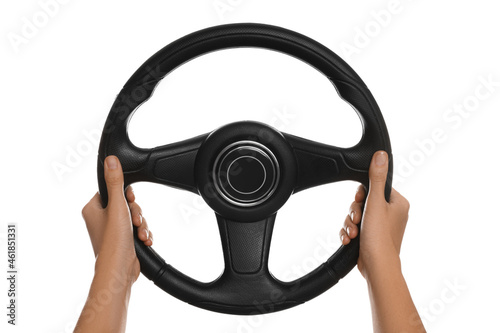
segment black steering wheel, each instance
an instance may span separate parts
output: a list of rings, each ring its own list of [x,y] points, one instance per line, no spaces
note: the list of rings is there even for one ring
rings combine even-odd
[[[308,274],[292,282],[281,282],[268,271],[268,258],[272,233],[277,212],[292,194],[311,187],[343,180],[354,180],[368,186],[368,171],[372,155],[379,150],[385,150],[389,155],[389,169],[385,191],[386,201],[390,196],[392,175],[392,162],[390,140],[382,115],[371,93],[359,77],[345,62],[329,49],[306,36],[278,27],[260,24],[231,24],[213,27],[192,33],[166,46],[145,62],[131,77],[120,92],[110,111],[101,138],[98,160],[98,180],[100,193],[104,206],[108,199],[103,166],[104,159],[109,155],[116,155],[120,160],[124,171],[125,187],[135,182],[146,181],[162,184],[199,194],[215,212],[221,237],[225,268],[219,278],[209,283],[202,283],[183,274],[165,262],[159,254],[138,239],[135,226],[135,249],[143,274],[166,292],[197,307],[224,313],[245,315],[273,312],[289,308],[310,300],[333,286],[356,265],[359,252],[359,237],[339,249],[325,262]],[[194,58],[212,51],[237,47],[256,47],[278,51],[297,58],[309,64],[325,75],[332,83],[340,96],[356,110],[363,124],[363,136],[357,145],[344,149],[308,140],[281,132],[265,124],[252,121],[235,122],[194,138],[149,149],[138,148],[130,142],[127,131],[128,122],[136,109],[150,98],[159,81],[177,67]]]

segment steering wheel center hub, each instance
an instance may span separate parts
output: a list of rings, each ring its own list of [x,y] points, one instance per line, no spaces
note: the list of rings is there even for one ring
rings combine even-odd
[[[232,144],[223,149],[216,159],[213,170],[216,190],[225,200],[232,204],[243,207],[249,207],[258,205],[268,199],[275,192],[279,179],[280,173],[278,161],[272,152],[266,146],[254,141],[241,141]]]
[[[293,192],[297,175],[296,159],[292,147],[280,132],[268,125],[254,121],[240,121],[225,125],[211,132],[200,147],[196,156],[194,174],[199,193],[210,207],[219,215],[237,221],[250,223],[263,220],[281,208]]]

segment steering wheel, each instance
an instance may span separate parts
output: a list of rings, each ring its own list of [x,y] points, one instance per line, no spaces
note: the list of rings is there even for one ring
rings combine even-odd
[[[283,282],[273,277],[268,268],[268,259],[273,229],[277,212],[292,194],[319,185],[345,180],[356,180],[368,187],[368,171],[372,155],[379,150],[385,150],[389,155],[389,168],[385,191],[386,201],[390,196],[392,175],[392,161],[389,135],[380,111],[372,95],[360,78],[344,61],[329,49],[308,37],[279,27],[260,24],[229,24],[209,28],[192,33],[169,44],[146,61],[126,83],[113,104],[104,127],[99,148],[97,172],[100,194],[105,207],[108,199],[103,164],[107,155],[115,155],[120,159],[124,173],[125,187],[139,181],[153,182],[192,192],[201,196],[215,212],[220,233],[225,266],[222,274],[213,282],[203,283],[183,274],[165,262],[159,254],[139,240],[134,226],[135,249],[143,274],[163,290],[181,300],[198,307],[223,313],[248,315],[273,312],[289,308],[308,301],[332,287],[356,265],[359,252],[359,235],[346,246],[341,246],[328,260],[306,275],[294,281]],[[363,123],[363,134],[359,143],[349,148],[341,148],[308,140],[279,131],[265,124],[252,121],[235,122],[194,138],[149,149],[139,148],[132,144],[127,134],[127,125],[135,110],[150,98],[159,81],[177,67],[194,58],[212,51],[237,47],[257,47],[281,52],[304,61],[325,75],[332,83],[340,96],[354,108]]]

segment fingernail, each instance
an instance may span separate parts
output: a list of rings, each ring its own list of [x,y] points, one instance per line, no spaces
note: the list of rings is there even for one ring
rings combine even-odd
[[[355,211],[351,211],[350,215],[351,221],[355,222],[354,221],[354,217]]]
[[[118,164],[117,163],[117,158],[113,156],[109,156],[111,157],[106,158],[106,163],[108,168],[111,169],[116,169]]]
[[[342,233],[341,238],[341,243],[343,243],[345,237]]]
[[[149,237],[149,233],[147,229],[143,229],[145,230],[145,235],[147,240]]]
[[[387,160],[387,154],[384,152],[380,152],[379,154],[378,152],[375,158],[375,164],[378,166],[384,166],[386,164]]]
[[[351,236],[352,231],[351,227],[348,227],[347,229],[347,233],[350,238]]]
[[[139,224],[141,225],[143,221],[143,218],[141,213],[137,214],[139,215]]]

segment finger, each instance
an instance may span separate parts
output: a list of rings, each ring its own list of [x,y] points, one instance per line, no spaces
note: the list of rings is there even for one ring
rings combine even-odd
[[[344,226],[343,228],[346,232],[347,236],[351,239],[355,238],[358,234],[358,227],[354,224],[349,215],[348,214],[344,222]]]
[[[147,246],[152,246],[153,244],[153,234],[150,230],[149,232],[149,238],[143,243]]]
[[[135,202],[131,202],[133,203],[129,203],[130,211],[131,216],[133,225],[137,226],[138,228],[142,223],[142,210],[140,206]]]
[[[358,224],[361,222],[362,214],[363,203],[361,202],[356,202],[356,201],[352,203],[349,210],[349,214],[350,218],[354,224]]]
[[[357,189],[355,196],[355,201],[358,202],[363,202],[366,196],[366,189],[364,185],[360,184]]]
[[[370,167],[369,172],[369,189],[368,198],[370,198],[370,201],[380,202],[385,201],[385,195],[384,195],[386,179],[387,179],[388,165],[388,154],[384,151],[377,151],[373,156]]]
[[[342,228],[339,233],[339,235],[342,245],[346,245],[350,243],[350,239],[347,235],[346,229]]]
[[[135,194],[133,190],[132,186],[128,186],[126,190],[126,197],[128,202],[131,203],[135,201]]]
[[[104,166],[105,179],[108,193],[108,197],[109,205],[111,206],[119,204],[126,203],[123,190],[124,182],[122,168],[119,160],[116,156],[110,155],[105,160]]]
[[[149,230],[148,225],[145,218],[143,216],[141,225],[138,229],[138,236],[140,240],[144,242],[148,240],[149,236]]]

